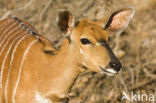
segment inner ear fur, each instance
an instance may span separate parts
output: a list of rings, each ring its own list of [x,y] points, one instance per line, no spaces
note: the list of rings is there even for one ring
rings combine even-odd
[[[120,31],[125,29],[128,25],[130,21],[133,17],[135,12],[135,8],[134,7],[131,7],[127,8],[121,9],[112,13],[111,15],[104,18],[106,21],[104,27],[105,30],[112,31]]]
[[[69,11],[65,10],[59,10],[57,16],[57,23],[60,31],[61,31],[66,34],[66,33],[70,33],[71,28],[74,26],[75,18],[74,17]]]

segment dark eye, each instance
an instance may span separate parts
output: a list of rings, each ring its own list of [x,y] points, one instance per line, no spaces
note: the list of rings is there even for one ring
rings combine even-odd
[[[82,44],[86,45],[87,44],[91,44],[91,43],[88,39],[84,38],[82,38],[81,41]]]

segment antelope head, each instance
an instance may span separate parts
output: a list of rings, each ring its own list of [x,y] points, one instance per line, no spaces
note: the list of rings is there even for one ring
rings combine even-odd
[[[98,21],[94,21],[87,19],[81,19],[76,21],[74,17],[70,12],[66,11],[60,11],[58,14],[58,24],[59,28],[63,33],[65,37],[69,40],[69,43],[70,47],[75,54],[77,58],[78,61],[82,67],[89,69],[96,72],[105,73],[112,76],[113,75],[117,74],[122,68],[122,66],[120,62],[116,56],[114,54],[109,46],[107,42],[108,42],[110,34],[111,33],[115,34],[115,33],[123,31],[126,28],[133,16],[135,11],[133,7],[123,9],[113,12],[111,15],[103,17],[102,19]]]

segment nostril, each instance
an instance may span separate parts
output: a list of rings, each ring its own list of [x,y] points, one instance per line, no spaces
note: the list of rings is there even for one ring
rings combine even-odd
[[[120,71],[121,67],[122,67],[120,62],[110,62],[109,64],[111,68],[115,69],[116,71]]]

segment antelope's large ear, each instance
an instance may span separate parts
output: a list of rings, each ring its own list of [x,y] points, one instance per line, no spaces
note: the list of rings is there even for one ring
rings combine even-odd
[[[106,20],[106,22],[104,26],[104,29],[110,31],[116,32],[117,31],[121,31],[125,29],[128,25],[130,21],[133,17],[135,12],[135,8],[134,7],[130,7],[128,8],[122,9],[111,14]]]
[[[75,18],[69,11],[65,10],[59,10],[57,16],[57,22],[59,29],[59,30],[63,32],[64,35],[65,33],[65,36],[71,35],[70,34],[71,29],[74,27],[75,22]]]

